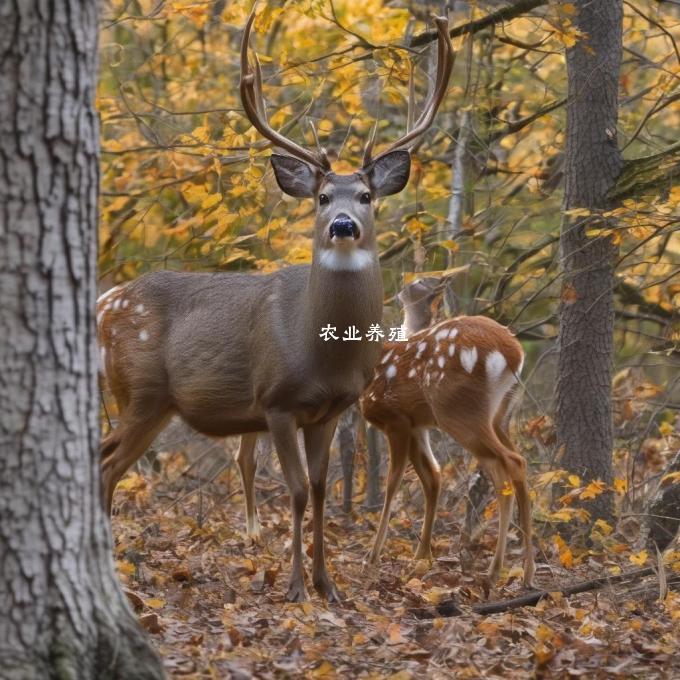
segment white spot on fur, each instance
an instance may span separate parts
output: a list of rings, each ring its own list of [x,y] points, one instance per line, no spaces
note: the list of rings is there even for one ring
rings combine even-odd
[[[396,376],[397,370],[396,366],[392,364],[387,367],[385,374],[387,379],[390,379]]]
[[[473,347],[471,348],[464,348],[461,350],[460,357],[461,364],[466,371],[471,374],[476,364],[478,357],[477,347]]]
[[[487,355],[485,363],[488,378],[491,386],[494,386],[499,380],[503,372],[507,366],[506,360],[503,354],[496,349]]]
[[[445,364],[445,359],[443,356],[439,356],[437,363],[440,368],[443,368]]]
[[[417,369],[413,368],[409,371],[408,376],[409,378],[413,378],[416,374],[416,370]]]
[[[100,347],[99,364],[99,371],[101,375],[105,375],[105,371],[106,363],[105,365],[106,353],[106,348],[103,346]]]
[[[117,297],[113,303],[113,310],[115,311],[119,309],[121,304],[121,299]]]
[[[440,330],[435,334],[435,339],[438,341],[443,339],[447,337],[449,333],[448,329],[444,328]]]
[[[142,314],[145,310],[145,306],[142,304],[138,304],[135,308],[135,312],[138,314]]]
[[[129,306],[130,302],[129,299],[123,299],[122,304],[122,308],[125,309]]]
[[[416,358],[420,358],[420,357],[425,350],[427,345],[428,344],[424,341],[423,341],[418,344],[417,349],[418,349],[417,353]]]
[[[458,335],[458,329],[456,328],[451,328],[448,332],[448,338],[452,340]]]
[[[431,366],[433,363],[433,359],[431,358],[427,361],[426,365],[429,366]]]
[[[142,329],[139,334],[139,338],[142,342],[146,342],[149,338],[149,334],[147,330],[143,329]]]
[[[321,250],[319,261],[320,266],[333,271],[360,271],[376,264],[375,256],[367,250],[357,248],[347,252],[338,248],[329,248]]]
[[[448,348],[448,353],[450,357],[453,357],[455,352],[455,344],[453,343],[451,343]]]
[[[394,350],[389,350],[382,359],[381,364],[383,364],[387,363],[390,359],[392,355]]]

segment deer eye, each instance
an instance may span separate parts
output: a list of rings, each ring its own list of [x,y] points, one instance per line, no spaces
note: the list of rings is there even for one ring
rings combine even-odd
[[[360,202],[362,204],[370,204],[371,200],[371,198],[370,193],[366,192],[365,191],[362,195],[361,193]]]
[[[329,196],[323,193],[319,195],[319,204],[322,205],[327,205],[329,202]]]

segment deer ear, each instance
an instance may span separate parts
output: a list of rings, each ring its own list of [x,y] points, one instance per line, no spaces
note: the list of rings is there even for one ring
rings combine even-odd
[[[404,149],[398,149],[379,158],[364,171],[368,178],[374,194],[379,197],[399,193],[407,184],[410,172],[410,153]]]
[[[305,197],[311,197],[315,195],[319,181],[319,174],[317,170],[307,163],[291,156],[276,154],[271,154],[271,161],[278,185],[283,192],[291,196],[300,198]]]

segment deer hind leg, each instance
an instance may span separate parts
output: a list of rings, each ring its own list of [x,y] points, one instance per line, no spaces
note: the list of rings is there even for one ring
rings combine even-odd
[[[494,484],[499,504],[499,532],[496,550],[489,572],[490,580],[496,580],[504,563],[505,548],[512,507],[513,496],[507,491],[510,484],[517,496],[520,520],[520,527],[524,535],[524,580],[526,585],[530,586],[534,571],[531,538],[531,506],[526,479],[526,463],[521,455],[511,446],[505,446],[497,434],[495,423],[483,420],[483,414],[467,413],[465,421],[441,412],[437,417],[441,427],[457,440],[461,445],[474,454],[490,475]],[[504,437],[509,444],[511,442],[503,430]],[[473,428],[468,423],[477,423]]]
[[[149,409],[148,405],[144,404],[137,409],[132,405],[123,413],[117,426],[109,435],[102,440],[100,447],[100,454],[102,469],[102,489],[104,509],[110,514],[112,507],[113,493],[118,482],[128,468],[137,461],[170,419],[171,413],[168,407]]]
[[[368,555],[368,564],[376,564],[385,542],[391,511],[391,506],[394,496],[400,485],[408,462],[411,436],[410,426],[406,425],[400,427],[391,427],[386,432],[389,448],[389,464],[386,489],[383,508],[379,524],[379,528],[372,549]]]
[[[256,503],[254,482],[257,468],[255,453],[255,449],[258,438],[258,433],[249,433],[241,436],[240,444],[236,459],[241,478],[245,501],[246,513],[246,532],[249,537],[256,541],[260,539],[261,533],[261,528]]]
[[[425,503],[425,513],[418,548],[414,556],[415,560],[425,559],[431,562],[433,558],[431,549],[432,533],[436,510],[441,484],[441,474],[439,466],[431,450],[429,438],[429,432],[425,429],[418,429],[412,438],[409,453],[410,460],[418,476],[422,486]]]
[[[524,552],[524,584],[528,587],[534,587],[533,580],[535,569],[532,542],[531,507],[530,495],[526,479],[526,466],[523,459],[520,465],[523,471],[521,476],[513,480],[514,491],[517,498],[519,522],[522,533]],[[493,427],[496,435],[503,445],[510,450],[515,451],[513,444],[508,433],[508,422],[515,398],[514,388],[505,397],[494,419]]]

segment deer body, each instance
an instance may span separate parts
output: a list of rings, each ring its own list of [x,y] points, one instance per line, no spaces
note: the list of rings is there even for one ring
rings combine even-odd
[[[385,500],[378,532],[368,561],[377,562],[386,538],[392,500],[399,486],[408,462],[412,463],[423,487],[426,505],[424,521],[416,559],[431,559],[431,536],[441,481],[439,467],[430,448],[427,429],[435,427],[443,430],[476,456],[493,480],[499,503],[499,534],[496,552],[489,571],[490,578],[496,580],[502,568],[514,492],[518,500],[520,523],[524,538],[524,578],[527,585],[531,585],[534,569],[531,536],[530,502],[526,480],[526,465],[524,459],[514,448],[507,434],[507,420],[514,390],[523,362],[523,352],[520,344],[508,330],[491,319],[477,316],[450,319],[413,334],[407,342],[386,343],[373,380],[361,399],[362,410],[367,420],[382,430],[388,438],[390,458]]]
[[[381,318],[381,283],[377,263],[362,272],[321,271],[314,277],[310,266],[295,266],[270,275],[210,274],[189,274],[163,271],[145,275],[121,287],[100,304],[100,341],[107,349],[104,360],[105,372],[119,405],[138,399],[180,415],[188,424],[206,435],[222,436],[267,430],[266,412],[284,400],[299,426],[328,421],[357,399],[370,377],[380,351],[374,342],[327,343],[318,336],[322,325],[349,326],[346,300],[340,300],[335,291],[340,289],[354,300],[361,299],[364,304],[352,309],[352,323],[368,326]],[[315,309],[310,299],[327,298],[327,309]],[[244,323],[243,311],[257,309],[258,313]],[[314,284],[325,292],[313,291]]]

